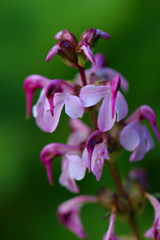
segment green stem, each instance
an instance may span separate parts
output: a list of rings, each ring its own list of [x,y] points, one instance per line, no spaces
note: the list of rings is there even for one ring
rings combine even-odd
[[[93,128],[94,131],[98,130],[97,121],[96,115],[95,114],[94,109],[95,108],[91,107],[86,108],[88,109],[89,117],[90,115],[90,120],[92,124]]]

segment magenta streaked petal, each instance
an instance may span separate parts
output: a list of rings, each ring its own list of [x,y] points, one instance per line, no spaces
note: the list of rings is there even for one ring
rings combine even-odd
[[[95,61],[93,54],[88,43],[84,41],[82,47],[80,48],[84,51],[83,52],[90,62],[94,65],[96,64]]]
[[[50,185],[53,186],[52,174],[51,163],[49,163],[45,165],[47,176],[48,180]]]
[[[100,38],[105,39],[107,40],[111,38],[111,36],[109,34],[102,31],[98,29],[96,29],[96,37],[98,34]]]
[[[76,235],[80,238],[82,238],[82,239],[87,237],[85,232],[84,231],[80,218],[80,211],[83,204],[89,202],[96,202],[96,197],[92,196],[84,195],[82,195],[69,200],[63,203],[58,207],[57,212],[58,218],[61,224],[68,228],[69,229]]]
[[[91,165],[91,169],[93,173],[96,177],[97,181],[99,181],[101,177],[102,174],[103,166],[105,159],[110,159],[108,152],[108,148],[106,144],[107,143],[101,142],[103,143],[96,144],[93,151],[92,156]]]
[[[118,74],[110,81],[111,97],[111,104],[112,118],[114,118],[115,107],[115,103],[117,99],[117,101],[120,100],[115,98],[117,97],[118,88],[119,90],[121,79],[120,81],[120,77]]]
[[[53,47],[49,52],[47,55],[46,60],[47,61],[51,60],[56,54],[58,54],[60,49],[61,49],[59,45],[60,45],[60,42],[59,42],[54,46]]]
[[[116,119],[116,111],[113,118],[112,117],[111,100],[111,95],[110,88],[109,88],[104,99],[103,100],[102,104],[99,110],[98,121],[98,125],[99,129],[103,132],[110,130],[114,124],[114,123]]]
[[[52,143],[47,145],[41,150],[40,157],[41,162],[45,165],[47,172],[48,179],[50,183],[52,183],[52,179],[51,166],[55,157],[63,155],[67,153],[72,154],[76,154],[79,149],[79,154],[81,151],[80,146],[78,145],[73,146],[64,144],[56,143]],[[63,169],[63,166],[62,167]]]
[[[106,95],[106,91],[108,91],[109,87],[107,86],[98,86],[92,85],[88,85],[86,86],[85,86],[81,89],[80,94],[79,96],[81,100],[84,107],[88,107],[92,106],[96,104]]]
[[[47,85],[46,90],[46,96],[49,102],[51,115],[54,117],[53,114],[53,110],[54,106],[53,101],[55,93],[66,93],[75,94],[75,90],[73,86],[72,86],[66,82],[59,79],[55,79],[53,80]]]
[[[27,117],[29,117],[31,112],[31,105],[33,96],[36,89],[43,88],[50,82],[50,79],[48,79],[40,75],[32,75],[28,76],[25,80],[23,84],[24,90],[26,94],[26,113]]]
[[[69,94],[66,94],[65,103],[65,111],[68,116],[74,119],[80,118],[82,117],[84,112],[84,108],[80,100],[77,96],[73,96]]]
[[[61,93],[56,93],[54,97],[54,116],[53,118],[50,112],[50,110],[48,107],[48,111],[46,108],[45,111],[43,119],[44,125],[46,129],[46,131],[50,132],[50,133],[54,131],[56,128],[59,122],[59,120],[61,113],[62,109],[64,105],[65,94]]]
[[[138,130],[136,126],[136,122],[134,122],[124,127],[122,131],[120,133],[120,142],[123,147],[127,150],[130,151],[134,151],[139,144],[140,142],[140,138]]]
[[[124,97],[121,93],[122,92],[118,91],[117,94],[115,106],[115,108],[117,115],[117,122],[126,117],[128,113],[128,105]]]

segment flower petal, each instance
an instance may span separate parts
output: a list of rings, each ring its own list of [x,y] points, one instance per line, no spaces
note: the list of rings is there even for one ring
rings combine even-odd
[[[121,93],[122,92],[118,91],[117,94],[115,106],[115,109],[117,113],[117,122],[126,117],[128,113],[128,105],[124,97]]]
[[[136,150],[131,154],[130,159],[131,162],[136,161],[137,161],[141,160],[144,156],[146,152],[146,147],[145,140],[143,135],[140,135],[140,141],[139,145],[138,145]]]
[[[102,143],[96,144],[93,151],[91,163],[91,169],[93,173],[96,177],[97,181],[99,181],[101,177],[103,168],[103,166],[105,159],[110,159],[109,157],[107,145],[103,142]]]
[[[58,55],[60,48],[61,50],[60,46],[60,42],[57,43],[57,44],[53,46],[53,47],[49,52],[47,55],[46,60],[47,61],[51,60],[57,53]]]
[[[95,61],[93,54],[88,43],[84,41],[82,47],[80,48],[84,51],[83,52],[89,60],[91,63],[95,65],[96,64]]]
[[[110,130],[114,124],[114,123],[116,119],[116,115],[115,113],[113,118],[112,119],[111,103],[111,94],[110,89],[109,87],[106,95],[99,110],[98,121],[98,126],[100,130],[100,131],[104,132]]]
[[[83,87],[80,92],[80,95],[79,96],[81,100],[84,107],[88,107],[92,106],[96,104],[106,95],[106,90],[107,92],[109,87],[105,86],[98,86],[92,85],[88,85],[84,87]]]
[[[140,142],[140,138],[138,130],[136,126],[136,122],[134,120],[134,122],[124,127],[122,131],[120,133],[120,141],[121,145],[127,150],[130,151],[134,151],[137,146],[138,146]]]
[[[141,124],[141,129],[143,130],[143,134],[146,140],[146,152],[147,152],[152,149],[154,148],[154,142],[152,137],[149,132],[147,127],[143,124]]]
[[[80,100],[77,96],[73,96],[69,94],[66,94],[65,103],[65,111],[68,116],[74,119],[80,118],[82,117],[84,112],[84,108]]]
[[[86,168],[84,163],[80,157],[76,155],[70,155],[66,154],[68,159],[69,165],[69,174],[70,178],[74,179],[79,180],[83,179],[85,175],[85,172]]]
[[[59,179],[59,183],[63,186],[65,187],[72,192],[78,193],[79,191],[79,189],[74,180],[75,179],[70,178],[69,175],[69,166],[68,168],[69,163],[67,159],[66,160],[66,155],[65,155],[62,160],[62,172]]]
[[[48,106],[46,107],[45,108],[45,112],[44,117],[43,119],[46,130],[51,133],[52,132],[55,130],[58,124],[61,112],[64,105],[65,94],[61,93],[56,93],[54,97],[54,117],[51,116],[50,109],[48,101],[47,101],[46,105]]]

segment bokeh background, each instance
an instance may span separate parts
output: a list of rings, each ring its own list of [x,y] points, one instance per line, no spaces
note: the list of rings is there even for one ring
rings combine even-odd
[[[152,107],[156,113],[157,125],[160,132],[160,8],[160,1],[142,0],[83,0],[79,1],[73,0],[49,1],[39,0],[7,0],[0,3],[0,72],[1,76],[0,99],[1,104],[0,135],[1,156],[0,161],[0,239],[5,240],[15,239],[20,240],[36,239],[40,240],[63,239],[78,239],[73,234],[58,223],[56,216],[56,208],[62,202],[75,196],[63,187],[59,185],[58,180],[61,170],[61,157],[55,160],[53,166],[54,187],[50,187],[47,180],[45,169],[39,160],[39,153],[46,144],[53,142],[66,142],[69,132],[67,116],[63,113],[56,131],[51,134],[42,132],[36,125],[33,116],[27,121],[25,117],[25,96],[22,86],[24,79],[30,74],[39,74],[49,78],[72,79],[77,72],[75,69],[68,67],[61,62],[57,55],[49,62],[45,62],[45,58],[48,52],[56,42],[53,37],[57,32],[66,28],[74,34],[78,39],[83,31],[91,27],[100,29],[109,33],[112,37],[110,41],[99,40],[96,51],[104,52],[109,62],[109,66],[119,71],[128,79],[130,86],[129,93],[125,95],[129,105],[129,114],[142,104],[146,104]],[[129,163],[129,152],[124,152],[117,163],[122,177],[133,167],[138,166],[144,167],[149,175],[151,192],[160,192],[160,158],[160,149],[159,144],[151,127],[146,122],[155,141],[155,148],[147,154],[143,160],[137,163]],[[82,222],[91,240],[101,239],[108,227],[108,219],[102,220],[104,212],[101,207],[94,205],[85,205],[81,211]],[[101,181],[97,183],[93,174],[86,173],[85,178],[78,183],[82,194],[96,194],[98,188],[105,185],[109,188],[115,188],[107,167],[105,166]],[[145,211],[138,221],[142,233],[151,226],[154,217],[152,207],[148,204]],[[115,231],[117,235],[128,234],[129,230],[128,226],[117,219]],[[37,91],[33,101],[35,103],[39,94]],[[91,66],[87,62],[87,67]],[[89,122],[85,115],[85,120]]]

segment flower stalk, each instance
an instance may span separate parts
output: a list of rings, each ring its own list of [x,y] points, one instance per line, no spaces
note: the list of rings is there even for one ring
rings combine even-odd
[[[45,132],[54,132],[58,125],[63,107],[65,107],[65,111],[69,118],[71,133],[66,144],[56,143],[50,143],[43,148],[40,154],[40,159],[46,169],[47,175],[50,185],[53,185],[52,174],[51,168],[55,157],[62,156],[61,167],[62,171],[59,179],[59,183],[73,193],[77,193],[80,191],[76,182],[83,179],[88,167],[88,171],[93,173],[97,181],[101,180],[104,165],[107,165],[111,173],[116,188],[116,192],[106,188],[101,190],[96,196],[84,195],[78,196],[59,205],[57,213],[60,223],[69,229],[80,238],[86,238],[86,234],[82,225],[79,214],[81,208],[84,203],[94,203],[102,205],[110,214],[109,226],[102,240],[118,240],[115,234],[114,227],[116,216],[127,221],[130,226],[134,236],[137,240],[141,240],[141,235],[135,217],[139,215],[144,208],[144,203],[146,199],[150,201],[155,211],[155,218],[152,227],[145,232],[145,237],[160,240],[160,204],[157,199],[146,191],[148,184],[146,177],[145,171],[138,169],[132,170],[125,178],[121,178],[116,164],[116,160],[123,148],[132,152],[129,160],[132,162],[142,160],[147,152],[154,148],[154,142],[146,126],[140,122],[145,118],[151,125],[160,143],[160,137],[156,123],[155,113],[149,106],[145,105],[141,106],[130,116],[125,120],[128,113],[128,105],[126,100],[121,91],[126,92],[128,89],[128,83],[122,74],[106,66],[106,61],[103,54],[99,53],[94,56],[92,51],[97,41],[101,38],[106,40],[110,39],[110,35],[98,29],[90,28],[83,32],[78,43],[75,36],[66,29],[59,32],[55,35],[55,40],[58,41],[51,49],[47,55],[46,61],[50,61],[55,55],[59,55],[62,62],[71,67],[75,67],[79,69],[79,73],[73,81],[66,81],[59,79],[55,79],[51,80],[45,77],[38,75],[32,75],[26,78],[24,82],[24,90],[26,94],[26,113],[29,118],[31,111],[31,107],[33,96],[36,90],[40,88],[41,92],[38,100],[36,104],[33,108],[33,115],[39,128]],[[92,128],[88,126],[79,119],[82,118],[85,111],[89,114]],[[89,60],[92,64],[91,68],[87,70],[84,69],[86,60]]]

